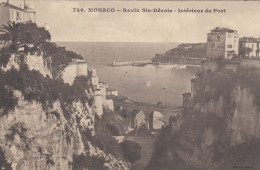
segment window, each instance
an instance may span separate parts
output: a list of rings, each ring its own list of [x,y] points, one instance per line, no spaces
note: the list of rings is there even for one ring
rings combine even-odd
[[[232,33],[228,33],[228,38],[232,38]]]
[[[232,45],[228,44],[230,45],[227,45],[227,48],[232,48]]]
[[[16,20],[20,20],[20,12],[17,11],[16,14]]]

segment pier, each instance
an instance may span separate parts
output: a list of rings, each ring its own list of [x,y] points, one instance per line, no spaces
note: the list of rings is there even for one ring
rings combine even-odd
[[[126,66],[130,65],[137,66],[141,66],[149,64],[153,64],[152,60],[148,60],[134,61],[119,62],[117,62],[114,60],[113,59],[113,63],[110,65],[114,67],[119,66]]]

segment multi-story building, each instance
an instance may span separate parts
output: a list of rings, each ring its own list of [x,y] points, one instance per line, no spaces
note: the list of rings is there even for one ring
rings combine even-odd
[[[260,49],[259,48],[260,39],[259,38],[249,37],[244,37],[239,39],[239,54],[241,57],[253,59],[258,59],[260,58],[259,53]]]
[[[9,3],[9,0],[6,1],[8,2],[4,3],[0,3],[0,26],[8,23],[9,21],[18,23],[21,22],[29,22],[27,21],[35,22],[36,20],[36,13],[35,9],[30,3],[28,4],[24,3],[24,8],[21,8],[16,6]]]
[[[217,59],[215,58],[231,59],[235,54],[238,55],[238,48],[239,40],[239,36],[236,30],[225,28],[216,27],[215,29],[211,30],[211,31],[207,36],[207,57]]]

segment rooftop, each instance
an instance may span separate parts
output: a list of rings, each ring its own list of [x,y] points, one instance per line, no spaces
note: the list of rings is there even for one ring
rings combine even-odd
[[[232,29],[221,27],[223,28],[219,27],[214,28],[212,31],[211,29],[211,33],[220,32],[226,32],[233,33],[238,31]]]
[[[21,8],[16,6],[9,3],[6,3],[2,2],[1,4],[0,2],[0,6],[4,7],[8,7],[12,9],[13,9],[24,12],[30,12],[25,9],[23,9]]]
[[[238,40],[241,42],[260,42],[260,38],[248,37],[243,37]]]

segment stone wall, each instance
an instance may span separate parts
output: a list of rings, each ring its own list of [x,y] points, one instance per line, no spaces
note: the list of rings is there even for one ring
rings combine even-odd
[[[74,80],[77,76],[88,76],[88,66],[86,62],[84,63],[71,62],[61,73],[61,77],[64,81],[64,83],[67,83],[71,85],[73,84]]]

